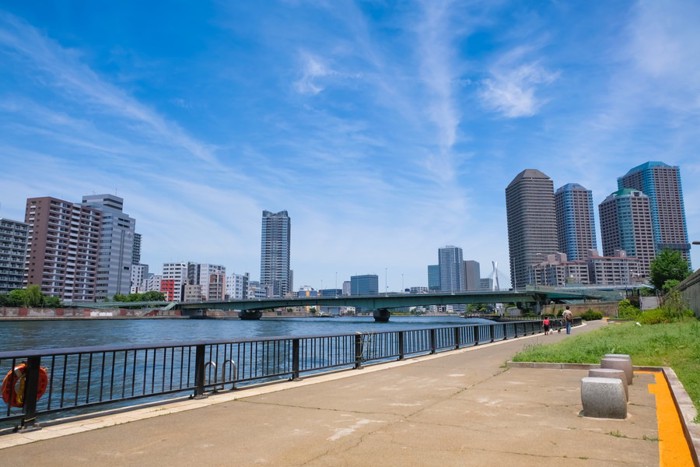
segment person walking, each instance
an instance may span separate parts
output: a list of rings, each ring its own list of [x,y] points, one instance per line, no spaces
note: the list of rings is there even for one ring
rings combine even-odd
[[[566,334],[571,334],[571,325],[573,320],[573,316],[569,306],[567,305],[565,310],[562,315],[565,322],[566,328]]]
[[[550,331],[550,321],[548,316],[545,316],[543,321],[544,335],[548,335]]]

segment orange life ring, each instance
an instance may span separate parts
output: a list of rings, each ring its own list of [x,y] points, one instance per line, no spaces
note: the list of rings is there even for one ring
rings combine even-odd
[[[13,407],[24,407],[24,401],[26,378],[26,370],[27,366],[25,363],[21,363],[8,372],[2,383],[2,395],[3,401]],[[39,367],[39,378],[37,392],[37,400],[43,395],[46,390],[48,383],[48,376],[45,368]]]

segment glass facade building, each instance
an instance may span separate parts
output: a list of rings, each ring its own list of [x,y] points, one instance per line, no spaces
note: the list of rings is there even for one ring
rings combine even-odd
[[[576,183],[569,183],[559,188],[554,194],[559,251],[566,254],[568,261],[576,261],[585,259],[589,250],[597,248],[593,199],[591,191]]]
[[[650,161],[633,168],[626,174],[618,179],[618,189],[629,188],[640,191],[648,196],[652,223],[654,244],[657,253],[664,249],[668,249],[680,251],[685,260],[690,261],[690,245],[688,238],[681,182],[680,169],[676,166],[670,166],[664,163],[656,161]]]
[[[649,197],[640,191],[631,189],[621,189],[608,196],[599,206],[603,251],[603,255],[610,257],[618,255],[619,250],[625,251],[627,255],[638,259],[639,263],[639,274],[643,277],[648,277],[650,263],[655,257],[655,253]]]

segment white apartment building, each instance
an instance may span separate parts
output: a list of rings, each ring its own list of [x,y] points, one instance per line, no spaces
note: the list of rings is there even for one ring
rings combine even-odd
[[[173,301],[178,302],[182,301],[182,296],[183,286],[187,283],[188,263],[184,262],[174,262],[170,263],[163,263],[163,269],[162,280],[173,280]]]

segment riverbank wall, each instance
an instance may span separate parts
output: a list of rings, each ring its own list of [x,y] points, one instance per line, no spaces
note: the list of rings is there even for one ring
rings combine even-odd
[[[14,307],[0,307],[0,319],[105,319],[126,318],[183,318],[179,310],[143,309],[126,309],[122,308],[112,309],[78,308],[36,308]]]

